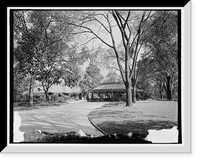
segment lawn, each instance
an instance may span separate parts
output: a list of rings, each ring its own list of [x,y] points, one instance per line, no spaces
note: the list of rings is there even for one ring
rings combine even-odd
[[[145,136],[149,134],[147,130],[152,129],[160,130],[161,129],[169,129],[173,127],[173,126],[177,126],[178,110],[178,103],[174,101],[147,101],[145,102],[139,102],[135,103],[132,107],[127,107],[123,104],[121,104],[111,103],[95,110],[89,113],[88,117],[92,123],[99,127],[101,129],[108,134],[122,134],[131,132],[145,137]]]
[[[28,102],[24,102],[19,104],[13,104],[14,111],[18,111],[31,110],[43,108],[59,106],[63,104],[68,104],[67,100],[66,102],[47,102],[49,103],[45,102],[40,102],[34,103],[32,107],[30,107],[28,106]]]

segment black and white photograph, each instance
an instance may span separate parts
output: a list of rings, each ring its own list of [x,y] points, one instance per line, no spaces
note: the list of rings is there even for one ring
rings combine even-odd
[[[73,146],[95,145],[96,147],[107,145],[117,145],[154,146],[178,146],[184,144],[183,119],[182,88],[182,37],[183,13],[180,8],[146,8],[142,9],[132,8],[94,8],[31,7],[14,7],[8,10],[10,28],[9,32],[10,88],[10,106],[8,111],[10,116],[9,131],[10,136],[8,140],[10,144],[22,146],[27,145],[46,145],[51,144]]]

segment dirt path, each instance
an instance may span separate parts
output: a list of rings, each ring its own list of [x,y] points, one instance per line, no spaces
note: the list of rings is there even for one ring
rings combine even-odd
[[[34,129],[38,129],[42,131],[51,132],[59,132],[57,133],[64,132],[69,132],[73,131],[77,132],[81,129],[84,133],[91,134],[95,136],[99,136],[103,135],[103,134],[94,128],[89,121],[87,117],[87,116],[90,112],[96,108],[100,107],[106,103],[102,102],[97,102],[93,103],[85,101],[78,101],[72,103],[58,106],[43,108],[35,110],[25,111],[20,111],[19,114],[21,118],[21,122],[20,131],[25,132],[30,132],[36,130]]]

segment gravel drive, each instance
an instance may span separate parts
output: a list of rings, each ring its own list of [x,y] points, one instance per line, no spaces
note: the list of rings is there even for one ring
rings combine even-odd
[[[19,111],[19,115],[20,115],[22,121],[21,122],[20,131],[25,132],[30,132],[35,130],[36,129],[46,132],[55,133],[70,132],[72,131],[77,132],[81,129],[84,133],[90,134],[94,136],[99,136],[103,135],[102,133],[95,129],[89,121],[87,117],[88,113],[90,112],[96,108],[100,107],[106,103],[102,102],[97,102],[93,103],[82,100],[84,101],[79,101],[68,104],[64,104],[59,106],[55,106],[43,107],[38,109],[32,110]]]

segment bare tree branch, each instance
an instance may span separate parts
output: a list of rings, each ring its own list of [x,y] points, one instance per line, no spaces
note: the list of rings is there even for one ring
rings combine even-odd
[[[86,33],[92,33],[89,31],[81,31],[79,32],[71,32],[70,34],[76,35]]]
[[[126,19],[123,27],[125,29],[126,26],[128,22],[129,18],[131,12],[129,11]]]
[[[112,55],[114,56],[110,55],[105,57],[108,58],[116,58],[116,56]],[[125,62],[125,61],[121,56],[119,59],[124,62]]]
[[[122,79],[124,82],[125,84],[124,72],[122,66],[120,62],[120,58],[116,48],[115,41],[113,35],[112,28],[109,20],[108,15],[107,15],[106,19],[108,23],[110,30],[110,34],[113,45],[114,52],[116,57],[117,61],[120,71],[120,72]]]
[[[84,26],[71,23],[69,24],[82,28],[86,29],[92,33],[94,35],[103,43],[109,47],[111,48],[115,48],[114,47],[106,42],[100,37],[91,29],[88,27]]]
[[[125,24],[123,24],[122,20],[121,16],[122,18],[121,14],[116,11],[114,12],[113,13],[114,19],[115,19],[117,23],[119,28],[122,35],[122,38],[124,46],[125,47],[128,45],[129,41],[129,39],[126,33],[125,28]],[[127,50],[126,48],[125,50]]]
[[[80,47],[85,45],[91,41],[97,38],[98,37],[93,37],[84,43],[79,45],[77,48],[81,48]]]
[[[108,14],[107,13],[107,17],[105,17],[109,26],[110,31],[109,34],[110,34],[113,46],[113,49],[116,49],[115,41],[113,35],[113,33],[110,21],[109,20]]]
[[[137,41],[136,42],[139,42],[138,41],[141,33],[141,27],[145,14],[144,12],[141,19],[140,20],[140,21],[137,32],[131,44],[131,49],[133,48],[134,42],[135,44],[135,40],[137,37]],[[137,45],[138,44],[136,43],[136,47]]]
[[[130,15],[130,13],[132,12],[128,11],[128,14],[126,19],[124,18],[123,17],[119,12],[118,14],[119,18],[123,20],[124,21],[124,25],[122,22],[122,27],[125,39],[126,39],[127,43],[127,46],[129,44],[131,33],[130,27],[129,27],[128,23]],[[129,33],[129,37],[127,36],[126,29],[126,25],[128,27]]]
[[[123,20],[125,22],[124,26],[124,30],[127,24],[127,26],[129,31],[129,35],[128,39],[130,42],[131,33],[131,29],[128,23],[129,22],[131,21],[129,17],[130,17],[131,12],[130,10],[126,19],[120,14],[119,15]],[[128,44],[128,43],[127,42],[127,44]]]
[[[111,32],[106,28],[104,24],[96,18],[95,19],[100,25],[101,23],[101,27],[102,25],[104,29],[109,33]]]
[[[151,12],[152,11],[150,11],[146,18],[145,17],[144,22],[146,22],[150,16]]]
[[[158,22],[161,18],[158,19],[151,24],[147,29],[143,31],[141,35],[145,34],[148,30]]]
[[[127,54],[127,44],[126,44],[123,30],[122,26],[121,26],[119,21],[118,18],[117,14],[113,11],[112,12],[113,17],[117,23],[119,29],[121,33],[122,40],[125,51],[125,54]]]
[[[106,68],[109,68],[114,69],[118,71],[120,71],[120,69],[112,66],[106,66]]]
[[[137,30],[138,35],[136,43],[136,46],[134,52],[133,61],[132,68],[130,76],[132,78],[134,74],[134,69],[136,65],[138,54],[139,53],[138,50],[139,43],[141,34],[141,27],[145,14],[144,12],[143,14],[139,24],[138,31]]]

